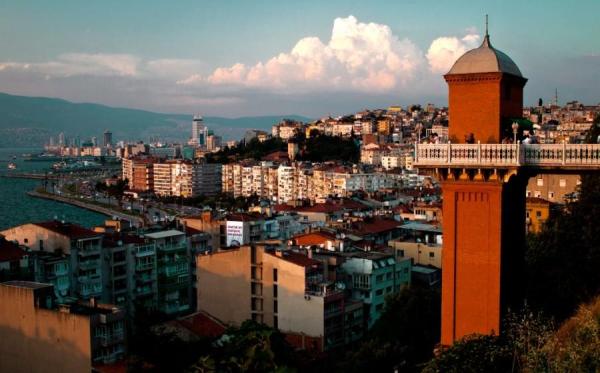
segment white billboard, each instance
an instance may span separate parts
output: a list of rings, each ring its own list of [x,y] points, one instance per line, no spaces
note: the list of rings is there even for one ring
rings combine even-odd
[[[245,243],[244,240],[244,223],[236,221],[227,221],[226,226],[226,246],[239,246]]]

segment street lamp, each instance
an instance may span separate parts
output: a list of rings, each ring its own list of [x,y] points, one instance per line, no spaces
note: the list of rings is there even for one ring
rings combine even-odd
[[[423,126],[421,123],[417,123],[415,126],[415,130],[417,131],[417,136],[416,143],[420,143],[420,136]]]
[[[513,132],[514,144],[518,143],[517,142],[517,134],[519,126],[520,125],[516,122],[513,122],[512,127]]]

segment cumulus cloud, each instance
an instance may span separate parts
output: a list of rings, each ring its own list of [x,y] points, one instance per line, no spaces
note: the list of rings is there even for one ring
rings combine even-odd
[[[473,29],[469,29],[468,34],[461,38],[444,36],[436,39],[431,43],[426,56],[429,64],[429,68],[432,73],[445,73],[449,71],[455,61],[463,54],[467,51],[479,45],[480,37]]]
[[[361,23],[353,16],[335,19],[330,39],[326,44],[316,37],[306,37],[298,41],[290,52],[280,54],[250,67],[240,62],[228,67],[219,67],[204,79],[197,73],[177,82],[184,85],[208,83],[214,85],[231,85],[292,91],[311,89],[348,89],[367,92],[386,92],[414,79],[418,69],[423,64],[423,55],[420,49],[408,39],[401,39],[394,35],[389,26],[375,23]]]

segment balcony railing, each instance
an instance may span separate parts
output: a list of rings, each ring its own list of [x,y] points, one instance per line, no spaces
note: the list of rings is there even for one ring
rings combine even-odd
[[[415,160],[413,164],[417,167],[455,166],[490,167],[522,166],[539,167],[564,167],[578,169],[582,169],[600,167],[600,144],[509,144],[415,144]]]
[[[157,248],[159,251],[166,252],[181,251],[185,251],[187,248],[187,244],[186,242],[183,242],[179,243],[161,245],[158,245]]]
[[[146,256],[155,254],[155,246],[156,245],[153,244],[149,245],[143,245],[136,248],[135,255],[138,257]]]
[[[99,259],[94,259],[90,260],[80,261],[78,267],[83,270],[88,270],[101,267],[100,266],[101,262]]]

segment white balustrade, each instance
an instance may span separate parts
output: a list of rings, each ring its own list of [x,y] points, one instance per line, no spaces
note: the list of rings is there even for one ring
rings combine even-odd
[[[591,168],[600,167],[600,144],[473,144],[416,144],[414,165],[418,167],[455,166],[472,166],[491,167],[514,166],[547,167]]]

